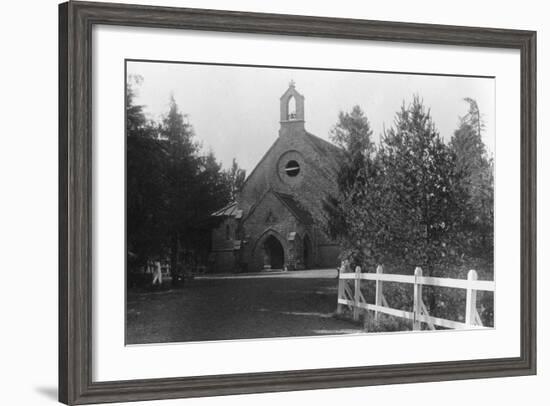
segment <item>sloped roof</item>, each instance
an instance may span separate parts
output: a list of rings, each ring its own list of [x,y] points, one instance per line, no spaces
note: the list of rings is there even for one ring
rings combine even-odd
[[[273,194],[294,214],[298,220],[307,225],[313,223],[313,218],[309,211],[306,209],[291,195],[279,192],[273,191]]]
[[[343,150],[337,146],[331,143],[308,132],[305,133],[307,138],[319,151],[323,156],[328,158],[330,157],[338,161],[343,158],[344,154]]]
[[[231,203],[219,210],[211,214],[213,216],[232,216],[238,219],[242,217],[242,210],[238,208],[237,202],[231,202]]]

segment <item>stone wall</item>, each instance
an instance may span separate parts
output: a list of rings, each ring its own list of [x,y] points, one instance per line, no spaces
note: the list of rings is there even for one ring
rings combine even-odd
[[[238,256],[234,249],[236,240],[238,239],[238,221],[232,217],[227,217],[221,222],[219,226],[212,231],[212,251],[210,257],[210,262],[209,266],[210,270],[219,273],[232,272],[238,269]]]

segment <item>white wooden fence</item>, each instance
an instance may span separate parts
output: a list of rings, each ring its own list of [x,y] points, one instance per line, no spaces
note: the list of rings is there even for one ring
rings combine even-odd
[[[477,291],[495,291],[495,281],[477,280],[477,274],[476,270],[470,270],[466,279],[458,279],[431,277],[422,276],[422,269],[417,267],[412,275],[384,274],[382,266],[378,266],[375,273],[362,273],[360,267],[356,267],[355,272],[346,272],[346,267],[342,266],[339,271],[338,300],[338,314],[343,311],[344,306],[348,306],[353,313],[354,320],[358,320],[360,309],[374,311],[374,316],[376,320],[381,313],[412,320],[413,324],[413,330],[421,330],[421,323],[426,323],[429,328],[433,330],[438,326],[454,329],[475,328],[483,328],[482,323],[476,307]],[[467,294],[466,298],[465,323],[430,316],[422,299],[422,289],[423,285],[432,286],[465,289]],[[412,312],[389,307],[383,292],[384,282],[404,283],[413,285],[413,308]],[[367,303],[361,291],[361,280],[376,281],[375,304]],[[353,283],[353,289],[349,285]]]

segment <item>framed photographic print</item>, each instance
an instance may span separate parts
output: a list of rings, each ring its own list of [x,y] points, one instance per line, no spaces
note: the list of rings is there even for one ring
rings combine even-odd
[[[98,3],[70,2],[59,5],[59,95],[59,229],[60,255],[59,398],[62,403],[76,404],[236,394],[536,374],[535,246],[536,32],[527,31]]]

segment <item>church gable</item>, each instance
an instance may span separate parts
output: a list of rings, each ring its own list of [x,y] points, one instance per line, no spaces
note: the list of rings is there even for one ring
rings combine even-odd
[[[299,203],[307,208],[315,218],[324,218],[322,203],[328,194],[336,195],[338,191],[337,182],[337,165],[338,159],[336,155],[337,147],[322,145],[331,143],[317,139],[317,145],[311,140],[318,138],[304,132],[289,136],[279,137],[272,146],[247,179],[239,195],[239,206],[246,214],[269,189],[294,196]]]
[[[278,138],[250,174],[241,190],[239,198],[239,206],[247,212],[267,190],[271,189],[298,196],[300,201],[307,200],[320,201],[319,193],[337,193],[337,183],[336,185],[339,158],[336,152],[338,148],[334,146],[330,147],[324,146],[322,150],[312,139],[317,139],[317,144],[325,143],[331,145],[327,142],[320,139],[305,132]],[[307,199],[308,191],[312,192],[311,199]]]
[[[245,226],[249,227],[253,224],[260,227],[271,227],[285,224],[285,226],[295,227],[300,224],[305,226],[313,224],[313,218],[307,209],[300,205],[293,196],[270,190],[251,208],[251,209],[244,220]]]

